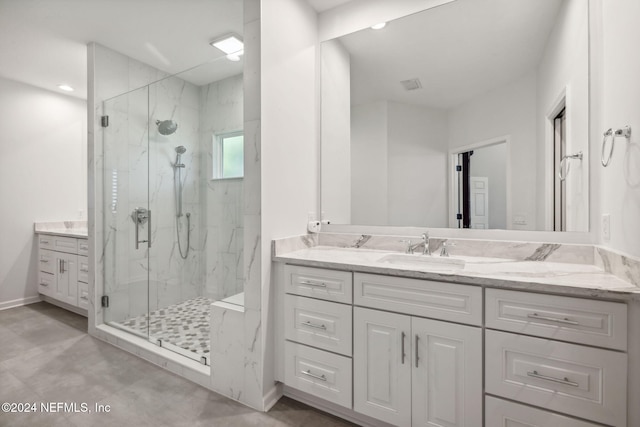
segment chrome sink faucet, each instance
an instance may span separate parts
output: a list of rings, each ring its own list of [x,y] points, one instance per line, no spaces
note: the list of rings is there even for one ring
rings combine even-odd
[[[429,234],[428,232],[424,232],[421,237],[422,237],[423,243],[423,255],[431,255],[430,246],[430,239]]]
[[[422,242],[418,243],[414,245],[411,240],[401,240],[401,242],[406,244],[405,251],[406,254],[413,254],[418,247],[423,246],[423,250],[422,255],[431,255],[429,244],[429,235],[427,231],[421,235]]]

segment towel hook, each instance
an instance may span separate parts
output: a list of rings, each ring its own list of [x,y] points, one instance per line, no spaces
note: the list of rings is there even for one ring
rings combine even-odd
[[[562,181],[566,180],[570,170],[570,162],[567,161],[571,159],[576,159],[583,160],[583,155],[582,151],[575,154],[563,156],[559,166],[558,174],[558,178]],[[566,164],[566,171],[563,175],[563,169]]]
[[[607,167],[610,163],[614,149],[615,142],[615,138],[621,136],[625,138],[629,142],[631,135],[631,127],[626,125],[624,129],[618,129],[614,132],[611,127],[603,134],[604,136],[602,144],[601,158],[601,162],[604,167]],[[605,160],[605,152],[606,142],[610,137],[611,141],[609,152]]]

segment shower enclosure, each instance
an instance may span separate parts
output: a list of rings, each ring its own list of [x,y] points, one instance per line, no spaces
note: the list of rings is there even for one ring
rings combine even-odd
[[[214,177],[213,172],[222,160],[220,143],[226,134],[242,135],[242,74],[218,77],[214,82],[202,84],[202,70],[195,69],[156,82],[103,102],[104,172],[104,322],[208,365],[210,347],[209,338],[210,306],[213,301],[240,294],[243,290],[243,177],[228,179]]]

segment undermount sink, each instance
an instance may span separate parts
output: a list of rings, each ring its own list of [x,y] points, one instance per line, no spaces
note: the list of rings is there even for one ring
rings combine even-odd
[[[461,259],[451,258],[447,257],[431,256],[419,254],[391,254],[380,258],[379,262],[400,265],[409,265],[419,267],[423,267],[431,269],[444,270],[442,269],[453,270],[463,269],[465,265],[465,261]]]

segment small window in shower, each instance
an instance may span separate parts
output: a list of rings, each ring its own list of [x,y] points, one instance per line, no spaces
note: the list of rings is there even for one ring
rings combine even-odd
[[[215,135],[213,143],[213,179],[219,179],[242,178],[244,174],[244,160],[243,149],[244,141],[242,132],[231,133]]]

